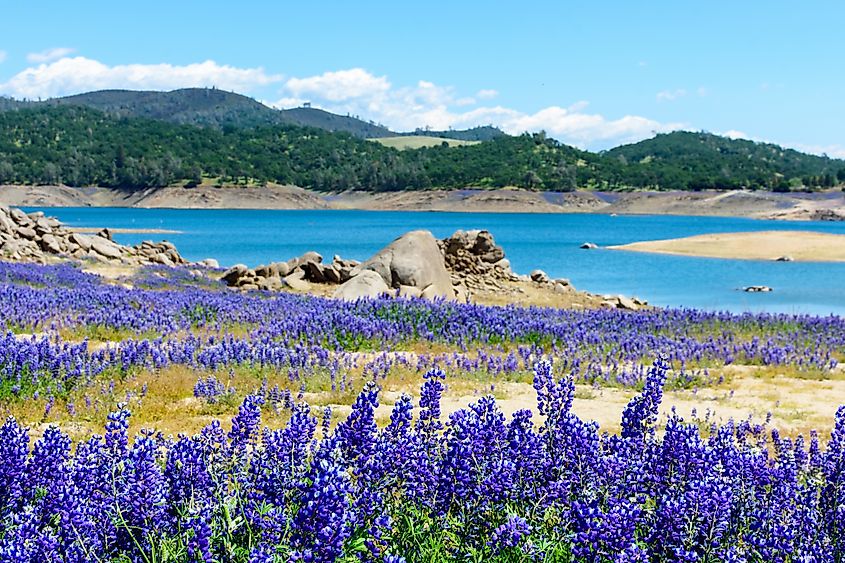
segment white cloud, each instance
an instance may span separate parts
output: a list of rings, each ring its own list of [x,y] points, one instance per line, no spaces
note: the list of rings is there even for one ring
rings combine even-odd
[[[734,129],[723,132],[721,135],[728,138],[733,139],[739,139],[752,140],[751,136],[744,132],[739,130],[732,130]]]
[[[845,159],[845,146],[836,144],[830,145],[810,145],[797,143],[789,145],[797,150],[811,154],[826,155],[832,158]]]
[[[54,48],[35,53],[29,53],[26,57],[29,62],[38,63],[45,63],[57,60],[65,57],[73,53],[75,50],[70,48],[62,47]]]
[[[135,64],[108,66],[98,61],[79,56],[62,58],[54,62],[25,69],[0,85],[0,93],[17,98],[47,98],[103,89],[142,89],[165,90],[186,87],[209,87],[214,86],[223,89],[249,93],[257,87],[280,81],[283,77],[266,73],[263,68],[240,68],[218,64],[212,60],[182,66],[167,64]]]
[[[657,93],[656,97],[658,101],[674,101],[678,99],[687,95],[687,91],[684,89],[678,89],[674,90],[665,90]]]
[[[458,96],[453,88],[441,86],[429,81],[421,80],[415,86],[394,87],[386,77],[373,75],[365,69],[355,68],[310,77],[289,79],[282,88],[283,97],[270,105],[282,108],[297,106],[307,101],[318,107],[337,113],[355,115],[381,123],[396,131],[408,131],[429,127],[435,130],[471,127],[492,124],[511,134],[543,130],[563,142],[585,148],[607,148],[620,143],[637,141],[651,136],[655,133],[680,128],[684,124],[662,123],[641,116],[625,116],[612,120],[600,114],[586,112],[587,101],[578,101],[567,107],[551,106],[532,112],[524,112],[499,105],[478,105],[477,99],[486,100],[499,93],[492,90],[481,90],[475,94],[475,98]]]
[[[360,68],[331,72],[327,72],[322,75],[304,78],[291,78],[285,85],[285,89],[297,98],[313,97],[335,102],[340,102],[357,98],[378,96],[390,90],[391,86],[386,77],[377,77]]]
[[[2,50],[0,50],[0,63],[2,63],[6,60],[7,56],[7,52]]]
[[[826,155],[832,158],[845,159],[845,146],[838,144],[832,144],[824,145],[774,141],[753,136],[739,130],[728,130],[719,134],[732,139],[740,139],[753,141],[757,143],[771,143],[786,148],[791,148],[804,153],[819,155]]]
[[[481,99],[491,99],[496,97],[500,94],[497,90],[493,89],[482,89],[477,92],[476,96]]]

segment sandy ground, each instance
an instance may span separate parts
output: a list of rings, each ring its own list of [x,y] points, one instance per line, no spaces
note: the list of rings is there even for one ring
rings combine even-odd
[[[513,188],[494,189],[433,190],[386,193],[345,192],[338,194],[323,194],[293,186],[220,187],[204,186],[194,188],[166,187],[129,192],[104,188],[71,188],[63,186],[0,186],[0,204],[32,207],[103,206],[153,208],[324,209],[398,210],[413,211],[532,213],[675,214],[679,215],[736,216],[766,219],[801,220],[845,220],[845,193],[837,190],[809,194],[738,191],[666,192],[536,192]]]
[[[622,250],[703,257],[760,260],[775,260],[781,257],[789,257],[796,261],[838,262],[845,261],[845,235],[840,235],[803,231],[764,231],[760,232],[709,234],[676,239],[638,242],[609,248]]]
[[[811,430],[829,431],[834,425],[834,416],[838,407],[845,402],[845,383],[838,374],[827,380],[811,380],[797,378],[793,375],[750,366],[736,366],[723,369],[732,373],[731,381],[725,385],[705,388],[694,391],[667,391],[660,409],[663,421],[673,409],[686,420],[691,420],[694,410],[698,418],[719,422],[749,419],[761,424],[771,412],[771,426],[791,435],[806,434]],[[596,389],[578,385],[572,411],[583,419],[596,421],[603,430],[619,431],[622,410],[634,395],[635,391],[612,388]],[[536,394],[529,383],[505,383],[495,385],[493,392],[501,408],[508,416],[520,409],[529,409],[536,412]],[[443,410],[447,414],[467,405],[489,391],[480,389],[473,393],[456,394],[450,393],[444,401]]]
[[[706,431],[711,423],[746,420],[759,424],[769,419],[769,426],[788,436],[807,435],[817,429],[821,440],[826,441],[833,426],[835,413],[845,397],[845,375],[840,368],[823,379],[802,378],[794,369],[786,370],[752,366],[730,366],[719,370],[727,376],[726,383],[696,390],[666,391],[661,407],[658,425],[663,426],[673,410],[685,420],[699,423]],[[177,366],[159,372],[146,372],[138,377],[116,385],[115,398],[132,390],[133,433],[141,428],[155,428],[165,434],[194,433],[214,419],[220,419],[227,428],[241,399],[228,404],[210,407],[193,397],[192,389],[199,373]],[[531,410],[536,424],[542,423],[536,407],[536,394],[529,381],[510,381],[487,378],[480,380],[447,377],[447,388],[441,404],[443,419],[487,395],[493,395],[504,415],[509,419],[517,410]],[[623,409],[635,394],[634,390],[577,385],[572,411],[583,420],[596,422],[602,431],[619,432]],[[74,399],[83,417],[70,420],[62,399],[57,404],[48,422],[58,425],[78,441],[101,431],[106,414],[113,404],[111,396],[97,398],[96,388],[92,388],[95,399],[94,411],[85,408],[80,397]],[[403,393],[408,393],[418,404],[421,380],[417,375],[381,381],[380,405],[375,414],[380,426],[388,423],[392,407]],[[14,416],[23,423],[34,427],[33,438],[37,438],[47,426],[44,416],[44,399],[0,405],[0,416]],[[335,421],[342,420],[350,413],[356,390],[346,392],[306,391],[302,397],[315,409],[331,406]],[[264,423],[273,428],[283,425],[287,417],[265,413]],[[143,400],[138,400],[138,390],[147,383],[149,392]],[[243,380],[239,374],[234,381],[248,386],[256,382]],[[285,376],[275,374],[272,379],[283,385]]]

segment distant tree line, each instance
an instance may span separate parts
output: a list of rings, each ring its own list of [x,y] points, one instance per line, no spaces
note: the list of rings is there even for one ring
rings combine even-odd
[[[458,147],[437,146],[401,151],[346,134],[290,125],[208,128],[135,117],[122,117],[74,105],[13,110],[0,113],[0,183],[100,186],[134,189],[172,185],[195,185],[210,177],[221,183],[269,183],[292,184],[323,191],[389,191],[437,188],[494,187],[514,186],[538,190],[566,191],[582,188],[613,190],[635,188],[692,190],[714,188],[780,189],[799,185],[825,186],[845,182],[845,162],[766,145],[697,133],[672,133],[602,153],[584,151],[562,144],[541,133],[516,136],[498,136],[478,144]]]

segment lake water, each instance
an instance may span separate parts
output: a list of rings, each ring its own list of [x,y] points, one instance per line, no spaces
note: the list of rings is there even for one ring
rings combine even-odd
[[[845,314],[845,264],[729,260],[680,257],[607,250],[581,250],[578,246],[587,240],[603,246],[708,233],[768,230],[807,230],[845,234],[845,223],[763,221],[734,218],[671,216],[614,216],[594,214],[507,214],[298,210],[195,210],[108,208],[50,208],[46,212],[73,226],[179,230],[180,234],[126,234],[114,236],[121,243],[134,244],[146,239],[168,239],[175,243],[184,256],[193,261],[213,256],[224,266],[240,262],[251,266],[285,259],[314,249],[329,260],[333,254],[362,261],[403,233],[415,229],[429,229],[440,239],[459,229],[487,229],[504,248],[514,270],[522,274],[539,267],[552,277],[568,277],[577,288],[600,293],[635,295],[656,305],[742,311],[762,311],[821,314]],[[736,289],[748,285],[768,285],[776,290],[770,294],[749,294]]]

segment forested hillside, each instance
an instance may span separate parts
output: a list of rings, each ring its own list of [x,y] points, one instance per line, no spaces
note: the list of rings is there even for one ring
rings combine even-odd
[[[636,186],[673,186],[679,189],[692,189],[713,188],[726,189],[748,187],[780,190],[803,185],[829,187],[845,180],[845,162],[808,154],[771,144],[728,138],[706,133],[674,132],[634,144],[617,147],[607,152],[607,156],[616,158],[623,164],[639,164],[639,166],[628,166],[626,181]]]
[[[251,127],[202,127],[150,118],[126,117],[69,104],[41,105],[0,112],[0,183],[94,185],[133,189],[171,185],[195,185],[201,182],[291,184],[322,191],[362,190],[389,191],[409,189],[517,186],[530,189],[564,191],[577,188],[620,189],[784,188],[789,185],[828,186],[845,179],[845,162],[746,141],[736,141],[699,133],[672,133],[598,154],[563,145],[543,134],[499,135],[478,144],[456,147],[437,146],[401,151],[346,134],[295,125],[254,123]]]
[[[134,188],[169,185],[180,182],[197,183],[205,176],[219,178],[221,183],[266,182],[293,184],[319,190],[393,190],[435,187],[498,186],[515,185],[545,189],[574,189],[576,181],[576,164],[580,158],[594,160],[599,157],[564,146],[542,136],[501,137],[478,145],[457,148],[437,147],[402,152],[346,134],[293,126],[261,126],[254,128],[203,128],[148,119],[116,118],[94,110],[71,106],[34,108],[0,113],[0,183],[89,185]],[[589,165],[582,164],[587,176],[594,174]]]

